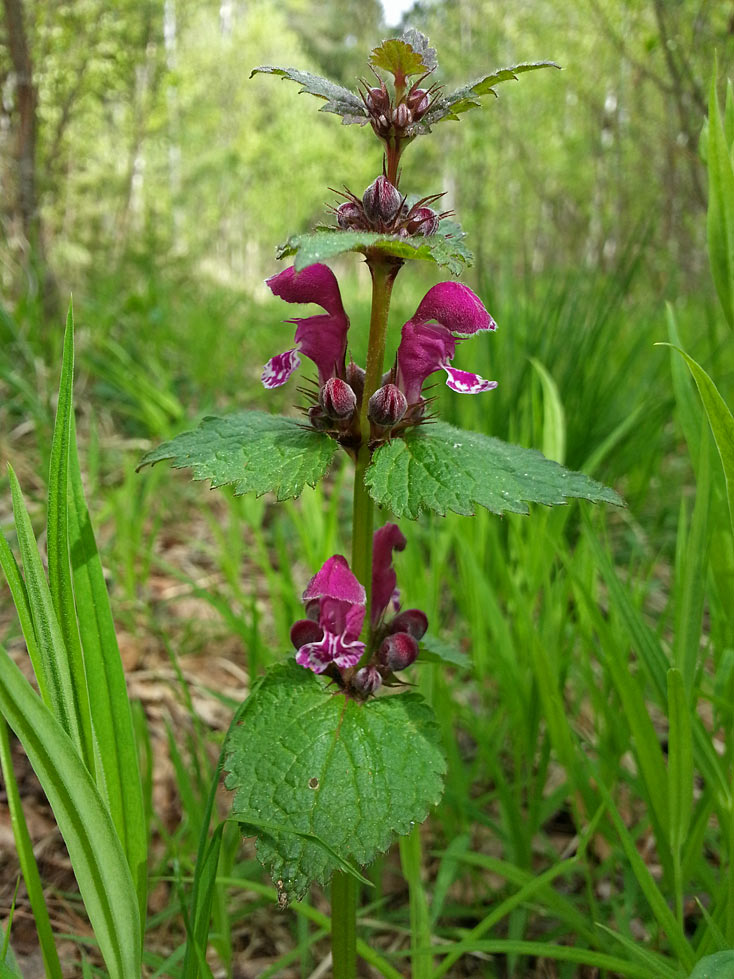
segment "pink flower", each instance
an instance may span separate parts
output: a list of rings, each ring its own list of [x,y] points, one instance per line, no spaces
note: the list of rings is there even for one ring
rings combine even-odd
[[[330,557],[308,584],[303,594],[309,618],[295,623],[291,630],[291,638],[297,649],[296,660],[299,664],[321,674],[332,662],[341,669],[357,665],[366,647],[359,640],[366,609],[366,591],[351,571],[345,558],[339,554]]]
[[[450,362],[454,356],[456,343],[454,335],[469,336],[480,332],[496,330],[496,324],[479,299],[469,288],[458,282],[449,281],[438,284],[430,289],[419,305],[413,317],[404,324],[397,354],[397,385],[405,395],[409,405],[419,401],[423,384],[427,377],[442,368],[448,376],[447,386],[460,393],[478,393],[496,388],[498,382],[486,380],[476,374],[450,367]]]
[[[320,387],[331,377],[345,377],[345,359],[349,321],[342,304],[338,283],[332,271],[325,265],[316,263],[298,272],[292,266],[265,281],[275,295],[290,303],[315,303],[325,309],[325,315],[317,315],[305,318],[296,318],[286,321],[297,325],[295,336],[296,346],[270,359],[263,369],[262,382],[266,388],[275,388],[285,383],[300,364],[300,353],[312,360],[318,369]]]
[[[399,608],[399,593],[395,571],[392,565],[392,555],[394,550],[403,551],[408,541],[395,523],[387,523],[376,531],[373,536],[372,594],[371,595],[371,621],[373,625],[377,623],[386,611],[391,601],[396,612]]]

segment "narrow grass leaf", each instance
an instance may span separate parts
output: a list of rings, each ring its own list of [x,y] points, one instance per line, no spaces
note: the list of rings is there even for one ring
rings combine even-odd
[[[635,877],[661,930],[666,934],[673,950],[683,967],[689,970],[693,967],[695,957],[681,926],[676,920],[637,849],[635,842],[626,827],[607,788],[602,782],[597,782],[597,788],[605,803]]]
[[[730,518],[734,531],[734,418],[714,383],[701,366],[680,348],[676,348],[686,361],[696,383],[710,424],[721,460],[726,481]],[[732,188],[732,234],[734,239],[734,182]]]
[[[14,555],[4,536],[0,533],[0,565],[5,575],[19,620],[41,697],[47,705],[51,707],[51,698],[46,679],[46,672],[43,659],[36,640],[36,635],[26,587],[22,577]]]
[[[147,887],[147,822],[136,740],[124,672],[102,567],[84,494],[72,420],[69,460],[69,511],[70,549],[76,610],[82,639],[93,726],[100,761],[97,784],[108,802],[111,816],[126,855],[136,891],[142,920],[145,914]]]
[[[543,443],[542,450],[545,457],[563,465],[565,461],[566,441],[566,427],[565,414],[559,391],[555,381],[544,365],[534,357],[530,357],[530,361],[540,380],[543,392]]]
[[[7,804],[18,858],[35,924],[46,973],[47,979],[62,979],[62,971],[51,926],[42,883],[27,826],[12,761],[12,757],[7,725],[4,719],[0,716],[0,762],[7,799]]]
[[[661,955],[650,951],[628,937],[617,932],[598,922],[597,927],[612,937],[626,949],[632,958],[638,961],[641,965],[649,968],[651,976],[660,977],[660,979],[680,979],[681,974],[680,970],[676,968],[666,959]]]
[[[693,800],[693,757],[690,715],[690,699],[681,670],[673,668],[668,671],[668,714],[669,722],[668,745],[668,778],[669,834],[671,852],[673,860],[676,909],[679,921],[683,920],[683,883],[681,875],[681,860],[682,850],[690,825]]]
[[[111,979],[137,979],[141,973],[141,931],[137,897],[124,853],[104,803],[74,744],[60,724],[35,693],[5,650],[0,647],[0,710],[19,738],[46,794],[67,847],[79,888],[98,944]]]
[[[677,414],[694,468],[698,469],[698,456],[700,448],[701,422],[702,415],[700,402],[696,395],[691,376],[675,349],[670,349],[670,364]],[[681,344],[674,310],[671,304],[666,304],[666,317],[669,342],[672,348],[680,348]]]
[[[709,199],[707,215],[707,229],[709,258],[713,278],[724,313],[730,326],[734,328],[734,168],[719,109],[717,90],[717,71],[715,66],[710,88],[709,103],[707,159],[709,182]]]
[[[415,826],[409,835],[400,838],[399,845],[402,872],[409,889],[410,928],[411,942],[411,965],[412,979],[430,979],[433,975],[433,958],[431,952],[431,922],[428,899],[422,880],[422,852],[419,826]]]
[[[80,758],[85,759],[85,744],[78,714],[72,675],[62,633],[56,617],[48,584],[46,580],[29,517],[14,470],[8,466],[16,530],[22,559],[29,605],[44,675],[44,679],[54,716],[72,739]]]
[[[89,770],[94,774],[95,763],[89,695],[75,606],[69,552],[69,513],[68,488],[69,450],[73,419],[73,374],[74,358],[72,309],[70,304],[64,340],[62,366],[57,409],[52,441],[48,488],[47,523],[48,579],[53,606],[63,639],[67,669],[70,677],[75,712],[82,740],[83,758]]]

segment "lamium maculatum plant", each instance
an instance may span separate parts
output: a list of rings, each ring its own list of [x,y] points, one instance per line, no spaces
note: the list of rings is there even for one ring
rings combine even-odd
[[[359,94],[294,68],[255,68],[297,82],[302,91],[326,100],[321,110],[339,115],[345,124],[369,125],[382,145],[381,170],[361,195],[345,189],[334,203],[329,225],[289,238],[276,254],[294,263],[266,280],[279,303],[317,305],[323,312],[286,321],[295,328],[291,345],[282,329],[284,352],[275,353],[263,368],[262,383],[267,390],[287,384],[294,373],[315,369],[300,419],[253,411],[206,418],[197,430],[182,434],[146,455],[142,464],[168,459],[219,486],[232,483],[236,492],[274,493],[279,501],[295,497],[322,478],[337,454],[355,469],[350,558],[336,553],[314,572],[302,595],[305,615],[291,626],[292,650],[254,685],[230,730],[226,747],[227,787],[234,792],[232,814],[246,836],[257,836],[257,856],[273,877],[281,907],[303,896],[311,883],[332,884],[333,975],[355,976],[355,920],[360,869],[423,821],[440,800],[446,763],[432,709],[407,683],[405,670],[427,653],[420,647],[429,624],[421,609],[403,608],[391,557],[409,543],[396,521],[426,512],[472,514],[478,504],[494,512],[528,513],[527,503],[562,504],[570,497],[621,504],[615,492],[532,451],[438,421],[425,383],[435,372],[445,371],[447,386],[459,394],[488,396],[498,382],[452,366],[458,338],[485,343],[497,327],[478,295],[454,279],[433,284],[402,328],[393,361],[386,364],[389,302],[399,271],[412,261],[428,261],[456,276],[472,261],[459,225],[440,207],[441,189],[408,186],[401,164],[407,146],[439,124],[476,107],[497,84],[554,63],[537,62],[501,69],[449,93],[436,81],[437,57],[424,35],[410,31],[375,48],[370,57],[371,82],[362,82]],[[372,303],[365,365],[356,364],[348,355],[352,324],[329,260],[347,251],[362,255],[371,275]]]

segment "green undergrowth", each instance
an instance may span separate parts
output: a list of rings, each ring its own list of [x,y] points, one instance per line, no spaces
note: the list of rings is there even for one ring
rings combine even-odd
[[[381,975],[402,975],[413,929],[413,957],[432,975],[528,976],[541,958],[556,958],[558,976],[580,976],[583,963],[610,976],[687,977],[698,958],[734,946],[732,755],[734,661],[733,568],[724,482],[695,388],[657,341],[675,340],[715,375],[724,399],[732,404],[732,345],[703,302],[680,307],[672,328],[658,304],[635,308],[624,301],[627,271],[611,280],[539,283],[522,304],[508,287],[485,297],[500,330],[462,346],[455,363],[501,382],[497,390],[478,398],[438,398],[442,420],[531,447],[618,489],[629,505],[625,511],[579,504],[522,515],[424,516],[406,529],[409,545],[395,560],[404,604],[425,609],[434,641],[453,650],[456,667],[417,662],[409,677],[436,710],[449,763],[445,799],[422,833],[400,847],[410,896],[396,888],[392,854],[365,869],[372,882],[359,932]],[[79,304],[77,395],[80,453],[118,631],[153,650],[186,723],[164,727],[181,819],[169,820],[152,805],[152,769],[162,733],[139,707],[134,711],[153,846],[149,886],[167,894],[148,922],[147,975],[182,976],[184,929],[197,846],[223,731],[209,723],[200,698],[234,707],[228,688],[203,682],[191,692],[187,664],[199,656],[228,656],[253,679],[290,654],[288,636],[305,582],[329,555],[349,549],[342,530],[351,495],[346,468],[334,463],[327,481],[276,508],[269,500],[214,493],[156,468],[134,473],[144,449],[225,405],[283,410],[300,399],[294,386],[252,402],[253,380],[266,358],[288,346],[290,335],[272,305],[215,290],[204,300],[161,281],[117,293],[109,282]],[[14,354],[0,359],[2,451],[42,475],[56,380],[25,315],[6,314],[0,326]],[[214,889],[210,946],[226,970],[235,959],[241,930],[256,931],[275,893],[231,825],[224,828]],[[277,925],[290,935],[288,947],[262,939],[270,961],[263,975],[308,975],[322,955],[328,920],[307,896]],[[345,301],[355,324],[365,319],[364,282],[346,280]],[[20,642],[3,592],[2,642],[12,649]],[[394,331],[416,307],[407,296],[393,315]]]

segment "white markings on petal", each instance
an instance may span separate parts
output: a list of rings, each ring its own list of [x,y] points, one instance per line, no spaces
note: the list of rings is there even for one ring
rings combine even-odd
[[[447,382],[447,386],[453,390],[459,393],[475,394],[491,390],[497,387],[497,382],[486,380],[476,374],[456,369],[445,365],[441,365],[448,375]]]
[[[263,385],[269,389],[277,388],[285,383],[300,364],[300,358],[297,349],[295,348],[271,358],[264,367],[261,377]]]

